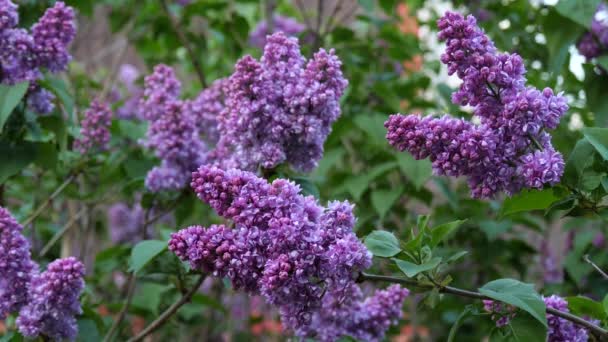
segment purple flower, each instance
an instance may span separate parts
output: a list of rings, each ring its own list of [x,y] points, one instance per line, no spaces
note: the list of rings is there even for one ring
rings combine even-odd
[[[143,118],[150,121],[154,121],[164,112],[164,108],[168,102],[178,99],[181,89],[181,83],[177,79],[173,69],[165,65],[161,64],[156,66],[155,67],[153,73],[144,79],[144,93],[140,103],[140,110]]]
[[[193,100],[187,102],[187,107],[189,112],[199,129],[199,133],[207,143],[214,145],[218,142],[220,136],[218,124],[219,117],[225,105],[225,91],[229,80],[225,78],[214,81],[209,87],[205,89]]]
[[[57,340],[74,340],[77,334],[76,315],[82,314],[79,297],[84,288],[84,265],[72,256],[64,259],[58,259],[49,264],[46,271],[39,275],[34,277],[30,287],[28,304],[21,309],[16,322],[20,332],[28,338],[35,338],[41,335]]]
[[[602,1],[598,6],[591,22],[590,30],[584,33],[577,43],[577,47],[580,53],[588,59],[591,59],[605,54],[608,49],[608,6]]]
[[[27,100],[27,104],[30,109],[39,114],[48,114],[52,112],[54,108],[53,100],[55,99],[55,96],[49,91],[40,87],[39,85],[31,85],[28,91]]]
[[[269,33],[267,20],[261,20],[250,34],[249,39],[250,45],[263,49],[266,44],[267,36],[277,32],[281,32],[290,37],[296,37],[305,30],[305,26],[298,22],[294,19],[289,17],[285,17],[278,15],[273,15],[273,31]]]
[[[596,39],[594,35],[590,32],[586,32],[579,40],[577,43],[577,48],[580,54],[587,58],[588,60],[600,56],[603,52],[603,48]]]
[[[546,283],[562,283],[564,278],[563,268],[558,262],[554,252],[552,251],[548,240],[543,240],[541,244],[540,251],[541,264],[543,272],[543,278]]]
[[[36,24],[32,28],[32,34],[35,44],[34,50],[36,55],[37,62],[51,71],[56,72],[64,70],[71,58],[67,50],[67,47],[75,37],[76,29],[74,10],[59,0],[52,8],[48,9]]]
[[[456,104],[474,106],[474,116],[480,117],[480,124],[476,125],[467,121],[446,116],[440,118],[392,115],[385,124],[388,142],[400,151],[408,151],[417,159],[430,158],[435,174],[451,176],[466,176],[471,190],[471,195],[476,198],[492,197],[502,191],[512,195],[524,188],[541,188],[546,184],[554,185],[558,183],[563,173],[563,158],[551,146],[550,137],[545,131],[555,129],[568,107],[566,99],[560,94],[555,95],[551,89],[545,88],[542,92],[532,87],[525,87],[525,69],[521,57],[516,54],[499,54],[493,43],[477,25],[474,17],[448,12],[438,22],[439,38],[446,41],[446,50],[440,59],[448,66],[448,73],[457,75],[463,82],[458,91],[453,94],[452,101]],[[539,142],[543,150],[537,151],[534,142]]]
[[[10,0],[0,0],[0,32],[4,32],[5,30],[14,28],[19,22],[18,8],[19,7]]]
[[[82,121],[81,136],[75,140],[73,148],[83,154],[99,150],[106,150],[110,139],[109,127],[111,123],[112,113],[108,105],[97,100],[94,100],[84,114],[84,118]]]
[[[172,235],[169,247],[179,258],[190,263],[193,268],[212,273],[216,276],[229,278],[236,289],[241,289],[251,294],[262,294],[269,303],[278,307],[284,324],[302,337],[314,337],[316,329],[311,325],[326,306],[322,303],[328,295],[352,298],[346,292],[354,287],[358,290],[355,280],[359,272],[371,266],[371,254],[357,238],[353,231],[355,220],[352,206],[346,202],[331,202],[327,208],[321,207],[314,198],[301,196],[299,187],[293,183],[282,179],[277,179],[270,183],[252,173],[235,169],[225,170],[210,166],[202,166],[192,174],[192,187],[200,199],[208,203],[220,216],[234,221],[235,227],[230,229],[222,225],[214,225],[208,228],[192,226]],[[386,329],[400,314],[400,306],[408,290],[395,289],[366,301],[361,298],[353,301],[350,313],[360,312],[350,327],[341,327],[342,335],[348,334],[358,326],[362,335],[374,339],[380,339]],[[390,302],[399,304],[390,308],[384,307]]]
[[[547,342],[554,342],[570,341],[574,342],[584,342],[588,341],[588,331],[566,319],[547,313],[548,333]],[[543,298],[546,306],[563,312],[569,312],[568,303],[562,298],[556,295],[551,295],[553,296]]]
[[[124,203],[117,203],[108,208],[108,222],[111,239],[114,243],[136,243],[142,239],[142,226],[144,222],[144,211],[141,206],[137,204],[131,207]]]
[[[27,293],[28,285],[32,276],[37,270],[37,265],[31,260],[30,249],[30,244],[22,234],[23,227],[17,222],[5,208],[0,207],[0,273],[2,276],[0,279],[0,320],[5,319],[8,314],[18,312],[27,302],[28,295]]]
[[[307,62],[301,54],[297,39],[286,37],[282,32],[269,36],[262,58],[259,62],[249,55],[238,61],[225,89],[226,99],[226,106],[219,120],[220,139],[213,155],[216,163],[226,169],[234,167],[244,170],[254,171],[261,167],[269,169],[286,162],[299,171],[311,171],[322,157],[324,141],[331,130],[331,126],[340,114],[339,101],[348,82],[342,77],[340,60],[335,56],[333,51],[320,50]]]
[[[121,94],[116,88],[116,95],[113,102],[123,100],[122,104],[116,111],[117,117],[121,119],[141,119],[141,113],[139,113],[139,107],[141,99],[143,95],[143,89],[136,84],[136,80],[139,78],[140,74],[135,66],[128,64],[122,64],[119,70],[117,78],[126,94]]]

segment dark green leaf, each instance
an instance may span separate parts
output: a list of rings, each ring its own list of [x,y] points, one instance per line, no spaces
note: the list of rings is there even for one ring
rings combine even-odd
[[[554,193],[553,189],[547,189],[545,190],[534,190],[524,191],[512,197],[508,198],[504,201],[501,213],[502,216],[508,215],[524,211],[529,211],[543,209],[547,208],[554,202],[559,199]]]
[[[465,255],[469,253],[468,251],[461,251],[459,252],[458,252],[449,257],[446,261],[448,263],[454,262],[458,260],[464,256]]]
[[[601,155],[604,160],[608,160],[608,128],[591,127],[583,128],[584,137],[590,142],[597,152]]]
[[[422,272],[428,271],[433,269],[437,267],[440,263],[442,259],[439,257],[435,257],[430,260],[424,263],[419,265],[406,261],[398,259],[393,259],[393,260],[401,271],[408,277],[413,277]]]
[[[520,342],[541,341],[546,341],[547,335],[547,327],[540,322],[533,316],[523,312],[519,312],[510,321],[509,325],[511,329],[511,335],[508,336],[508,341]]]
[[[456,334],[458,330],[464,321],[471,313],[471,309],[470,307],[466,307],[461,313],[453,324],[450,330],[448,337],[447,342],[454,342],[456,337]]]
[[[70,117],[73,113],[74,107],[74,98],[70,95],[65,83],[62,79],[53,77],[48,77],[43,80],[40,80],[39,83],[42,87],[52,92],[61,102],[65,111]]]
[[[596,319],[603,320],[607,318],[606,313],[602,304],[591,299],[586,297],[580,296],[576,296],[574,297],[565,297],[568,303],[568,307],[573,314],[584,317],[590,316]]]
[[[364,242],[367,248],[371,251],[373,255],[381,257],[391,257],[399,253],[401,250],[399,247],[399,242],[395,236],[391,233],[386,231],[374,231],[366,237]]]
[[[586,28],[590,28],[592,18],[596,11],[599,4],[600,4],[601,0],[559,0],[556,6],[556,10],[562,15],[567,18],[568,18],[582,26]]]
[[[479,292],[488,297],[515,306],[529,313],[537,320],[545,326],[547,325],[544,302],[542,298],[535,290],[534,285],[520,282],[516,279],[500,279],[489,282],[479,289]]]
[[[398,200],[403,192],[404,188],[402,186],[398,186],[391,190],[374,190],[371,194],[371,201],[374,208],[380,217],[383,218],[396,201]]]
[[[24,82],[13,85],[8,85],[0,84],[0,134],[2,132],[4,125],[13,111],[19,103],[23,98],[29,86],[29,82]]]
[[[407,178],[415,187],[418,191],[422,187],[431,176],[432,172],[431,162],[427,159],[420,160],[416,160],[408,153],[397,153],[396,156],[399,166],[403,173]]]
[[[467,220],[458,220],[452,222],[446,223],[433,228],[430,231],[431,238],[430,247],[435,247],[436,246],[449,235],[462,225]]]
[[[7,144],[0,144],[0,184],[4,183],[7,179],[20,171],[36,159],[36,147],[35,143],[23,142],[19,145],[15,146],[11,146]]]
[[[133,247],[129,263],[129,271],[137,273],[138,272],[156,257],[167,249],[167,242],[163,241],[155,240],[146,240],[140,242]]]

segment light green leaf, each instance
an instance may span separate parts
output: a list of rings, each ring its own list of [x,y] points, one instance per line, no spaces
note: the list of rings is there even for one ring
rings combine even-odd
[[[558,12],[563,16],[572,20],[573,21],[586,28],[590,28],[591,22],[594,15],[601,0],[560,0],[555,7]]]
[[[27,91],[30,82],[24,82],[13,85],[8,85],[0,84],[0,133],[2,133],[3,128],[6,122],[15,108],[23,98]]]
[[[604,160],[608,160],[608,128],[591,127],[583,128],[583,133],[586,139],[590,142],[597,152],[601,155]]]
[[[404,189],[403,186],[399,186],[391,190],[374,190],[371,195],[371,201],[374,208],[380,217],[383,218],[396,201],[398,200]]]
[[[462,224],[468,220],[456,220],[458,221],[449,222],[435,227],[430,230],[431,239],[430,246],[435,247],[436,246],[449,235],[462,225]]]
[[[468,251],[462,251],[458,252],[449,257],[446,261],[448,263],[454,262],[461,258],[465,255],[469,253]]]
[[[74,109],[74,100],[72,96],[71,96],[65,83],[62,79],[53,77],[47,77],[44,79],[38,81],[41,86],[46,89],[50,91],[59,99],[62,104],[65,111],[71,119]]]
[[[406,261],[398,259],[392,259],[397,265],[398,267],[406,276],[411,278],[422,272],[428,271],[433,269],[437,267],[440,263],[442,259],[439,257],[435,257],[430,260],[424,263],[419,265]]]
[[[544,190],[538,190],[524,191],[512,197],[508,198],[504,201],[501,213],[502,216],[508,215],[524,211],[529,211],[543,209],[547,208],[554,202],[560,198],[554,194],[553,189],[546,189]]]
[[[132,250],[130,259],[129,264],[129,271],[137,273],[156,257],[166,250],[167,250],[167,242],[158,240],[144,240],[135,245]]]
[[[386,146],[386,141],[385,137],[386,133],[386,129],[384,127],[384,123],[387,119],[386,115],[374,114],[362,114],[357,116],[353,119],[358,128],[365,132],[370,138],[369,142],[381,146]]]
[[[534,317],[529,314],[523,312],[519,312],[510,320],[509,326],[511,329],[511,335],[508,336],[507,341],[521,342],[540,341],[546,341],[547,335],[547,327],[540,322]]]
[[[605,314],[608,315],[608,293],[604,298],[602,302],[603,307],[604,311]]]
[[[540,295],[536,292],[532,284],[523,283],[517,280],[505,278],[492,281],[479,288],[479,292],[488,297],[517,307],[531,314],[531,315],[545,326],[547,325],[546,316],[545,312],[546,308],[543,300]]]
[[[143,309],[153,314],[158,314],[158,310],[164,293],[168,291],[172,286],[158,284],[149,282],[145,282],[139,287],[133,299],[133,306],[138,308]]]
[[[501,234],[506,232],[512,227],[513,223],[507,220],[501,221],[486,220],[479,223],[480,229],[485,233],[489,240],[495,240]]]
[[[371,251],[373,255],[380,257],[391,257],[399,253],[401,250],[399,247],[399,242],[395,236],[391,233],[386,231],[373,231],[366,237],[364,242],[367,248]]]
[[[396,155],[397,161],[401,170],[410,182],[411,181],[415,188],[418,190],[422,187],[431,176],[432,172],[431,162],[427,159],[420,160],[416,160],[408,153],[397,153]]]
[[[452,326],[450,330],[447,342],[455,342],[456,334],[458,330],[467,317],[471,314],[471,309],[470,307],[466,307],[461,313],[456,320]]]
[[[377,177],[393,169],[397,166],[397,162],[388,162],[376,166],[369,170],[364,172],[358,176],[352,177],[346,180],[341,187],[346,190],[358,201],[361,197],[369,187],[370,183]]]

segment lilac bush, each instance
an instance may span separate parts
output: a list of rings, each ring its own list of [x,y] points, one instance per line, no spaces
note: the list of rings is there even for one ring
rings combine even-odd
[[[365,336],[369,340],[380,340],[388,326],[401,316],[400,307],[408,291],[396,286],[364,301],[355,282],[358,272],[371,266],[371,254],[352,232],[355,221],[349,202],[332,202],[325,209],[311,196],[301,196],[299,186],[280,178],[270,183],[252,173],[234,169],[224,170],[210,166],[201,166],[193,175],[191,185],[201,200],[207,202],[220,216],[234,221],[234,229],[219,224],[208,227],[192,226],[172,235],[169,247],[179,258],[190,263],[193,268],[208,272],[218,277],[228,277],[235,288],[254,294],[262,294],[268,302],[278,307],[284,325],[302,337],[319,337],[332,341],[343,335]],[[353,315],[350,322],[340,322],[340,326],[318,326],[325,315]],[[349,300],[349,306],[333,308],[323,302],[331,300],[336,301]],[[395,310],[380,310],[389,302]],[[326,312],[325,310],[350,310],[349,313]],[[352,291],[360,294],[353,297]],[[335,330],[323,332],[325,328]]]
[[[463,82],[458,91],[451,96],[455,104],[472,106],[481,123],[477,125],[468,121],[445,116],[438,118],[431,117],[392,115],[385,124],[388,142],[400,151],[408,150],[416,159],[430,158],[435,174],[451,176],[466,176],[473,196],[477,198],[489,198],[502,191],[512,195],[526,188],[540,189],[545,185],[554,185],[559,182],[564,170],[563,156],[553,148],[548,130],[555,129],[568,107],[565,97],[546,87],[542,92],[532,87],[526,87],[525,70],[521,57],[516,54],[498,53],[493,43],[477,25],[474,16],[464,17],[457,13],[449,12],[438,21],[440,39],[446,41],[446,50],[440,60],[448,66],[448,74],[456,74]]]

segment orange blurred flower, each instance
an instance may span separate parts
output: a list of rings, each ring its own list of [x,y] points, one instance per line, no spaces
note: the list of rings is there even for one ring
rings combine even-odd
[[[392,338],[392,342],[411,342],[417,340],[428,340],[430,336],[429,329],[424,326],[413,326],[409,324],[402,326],[399,335]]]
[[[417,36],[418,34],[419,26],[416,18],[414,15],[410,15],[409,11],[409,7],[404,3],[400,3],[397,7],[397,14],[401,20],[398,25],[400,31],[405,34],[411,34]]]
[[[409,73],[413,72],[417,72],[421,70],[422,68],[423,63],[423,59],[422,55],[418,54],[419,55],[414,55],[410,60],[406,60],[402,62],[403,67],[405,72],[409,72]]]

